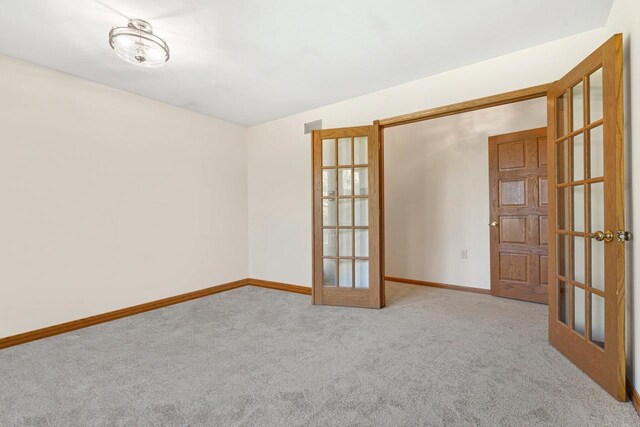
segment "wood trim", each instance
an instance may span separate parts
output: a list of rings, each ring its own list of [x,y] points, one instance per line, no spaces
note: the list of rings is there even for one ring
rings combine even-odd
[[[443,106],[416,112],[379,120],[380,126],[384,128],[417,122],[481,109],[512,103],[547,96],[547,92],[553,83],[548,83],[540,85],[495,95]]]
[[[401,278],[389,276],[385,276],[385,281],[388,281],[415,285],[433,287],[445,289],[461,291],[490,295],[491,293],[490,289],[486,289],[480,288],[455,285],[443,284],[441,283],[424,281],[412,279]]]
[[[315,131],[320,139],[335,138],[356,137],[361,136],[365,136],[369,134],[370,126],[358,126],[354,127],[349,127],[328,129],[324,129]]]
[[[380,125],[379,120],[374,121],[374,125],[378,132],[379,154],[378,188],[379,194],[379,211],[380,215],[379,222],[379,240],[380,278],[380,307],[383,308],[386,304],[385,273],[386,269],[385,258],[385,198],[384,175],[384,158],[385,154],[384,143],[384,130]]]
[[[33,341],[49,337],[103,323],[180,303],[246,286],[254,286],[302,294],[311,295],[311,288],[304,286],[254,279],[243,279],[236,281],[166,298],[125,308],[51,326],[3,338],[0,338],[0,350]]]
[[[381,257],[380,236],[381,230],[380,226],[382,209],[381,204],[380,169],[382,165],[380,159],[382,148],[378,138],[380,134],[380,127],[378,121],[375,121],[373,125],[369,127],[368,143],[369,153],[368,161],[369,163],[369,184],[368,199],[369,219],[368,223],[369,253],[368,252],[370,270],[369,274],[370,300],[369,307],[380,309],[384,307],[384,299],[382,296],[384,292],[384,281],[381,272]],[[355,205],[353,211],[355,215]],[[355,239],[354,241],[354,251],[355,249]],[[355,226],[355,218],[353,224]]]
[[[247,285],[271,289],[284,291],[301,294],[308,295],[312,295],[312,288],[305,286],[296,285],[279,282],[268,281],[264,280],[249,278],[247,281]]]
[[[313,304],[322,305],[322,283],[323,279],[322,274],[323,263],[322,258],[322,239],[320,230],[322,226],[322,211],[317,205],[321,203],[322,195],[321,181],[322,179],[322,144],[320,131],[316,130],[312,132],[312,163],[311,167],[312,175],[312,192],[312,203],[311,207],[312,217],[312,300]]]
[[[638,415],[640,416],[640,395],[628,377],[626,377],[626,390],[630,400],[632,403]]]

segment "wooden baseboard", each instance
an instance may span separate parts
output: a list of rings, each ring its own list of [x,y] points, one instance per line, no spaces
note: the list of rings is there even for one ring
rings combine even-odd
[[[632,383],[631,381],[627,376],[626,381],[626,385],[627,393],[638,415],[640,416],[640,395]]]
[[[162,299],[109,312],[39,329],[0,339],[0,349],[2,349],[56,335],[91,326],[129,316],[164,307],[241,287],[247,284],[246,279],[240,280]]]
[[[433,287],[461,291],[490,295],[491,291],[487,289],[455,285],[443,284],[442,283],[430,282],[412,279],[401,278],[389,276],[385,276],[385,281],[397,282],[415,285]]]
[[[257,279],[250,278],[246,280],[248,285],[266,288],[285,291],[290,292],[307,295],[311,295],[312,291],[310,287],[289,284],[278,282],[269,281]]]
[[[6,348],[45,338],[83,328],[164,307],[215,294],[249,285],[307,295],[311,295],[311,288],[302,286],[254,279],[243,279],[236,281],[166,298],[97,315],[31,331],[7,337],[0,339],[0,350]]]

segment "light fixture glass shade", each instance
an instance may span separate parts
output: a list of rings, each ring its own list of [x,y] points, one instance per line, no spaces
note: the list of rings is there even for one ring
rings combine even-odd
[[[127,27],[113,27],[109,34],[109,44],[120,58],[127,62],[140,66],[152,68],[159,67],[165,64],[169,57],[169,48],[165,41],[153,34],[152,26],[148,22],[137,19],[130,19]]]

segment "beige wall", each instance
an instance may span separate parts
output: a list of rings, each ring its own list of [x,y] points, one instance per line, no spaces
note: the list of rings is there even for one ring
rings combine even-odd
[[[385,159],[386,269],[389,276],[490,289],[488,140],[490,136],[547,126],[546,97],[392,128],[385,131]],[[460,258],[463,250],[467,251],[467,259]]]
[[[0,57],[0,337],[11,335],[247,277],[247,212],[246,129],[221,121],[5,57]]]

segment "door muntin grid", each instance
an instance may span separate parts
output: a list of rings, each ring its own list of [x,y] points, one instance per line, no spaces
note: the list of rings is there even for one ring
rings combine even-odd
[[[323,243],[322,247],[323,269],[323,286],[345,289],[369,289],[369,175],[368,136],[356,136],[354,137],[328,138],[322,139],[322,199],[323,213],[322,217]]]
[[[579,81],[556,99],[556,137],[555,142],[557,171],[555,184],[557,221],[556,234],[556,253],[557,319],[573,331],[599,348],[604,349],[605,324],[604,257],[605,243],[592,238],[595,232],[605,230],[604,206],[604,165],[602,77],[602,67]]]

